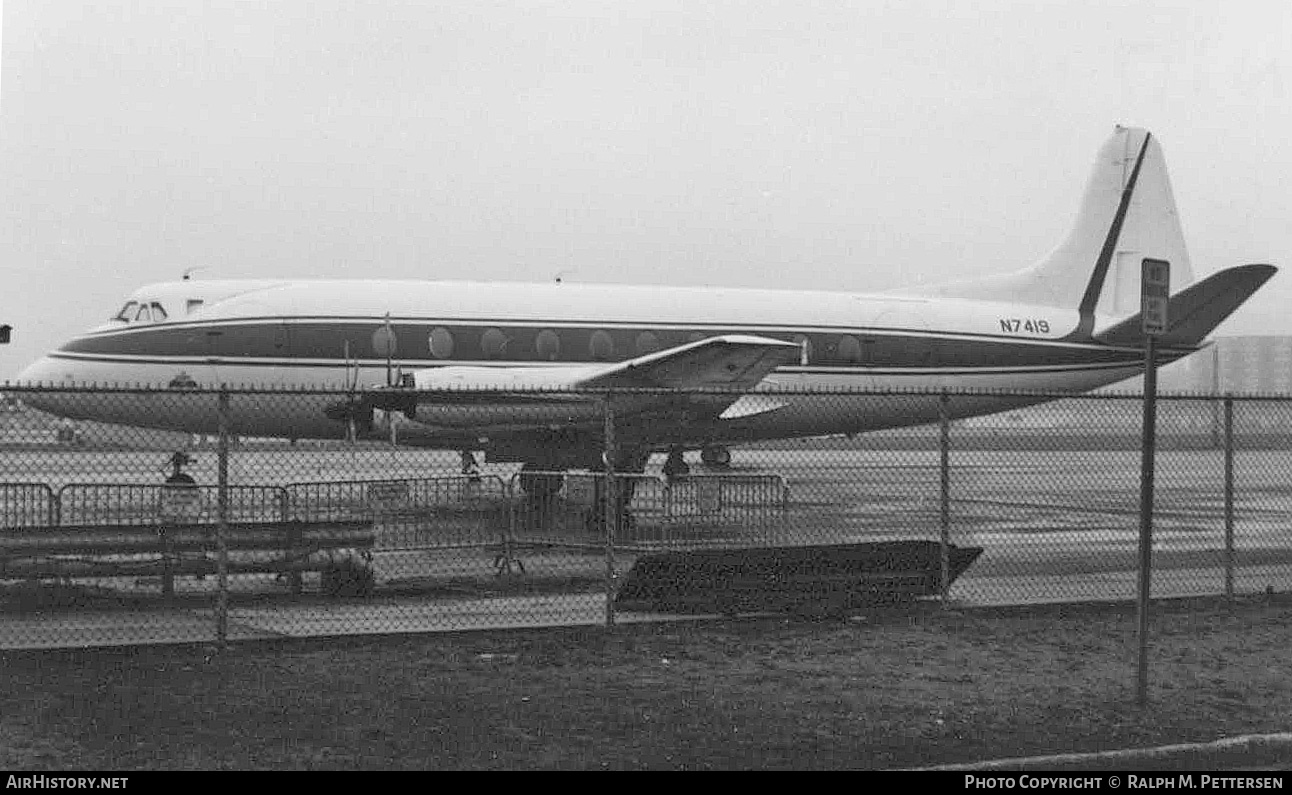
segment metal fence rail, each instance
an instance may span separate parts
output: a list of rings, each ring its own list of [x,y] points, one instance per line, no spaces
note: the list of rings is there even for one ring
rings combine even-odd
[[[626,518],[616,526],[615,543],[631,549],[677,548],[751,543],[774,532],[783,519],[789,493],[783,477],[772,474],[709,473],[670,477],[660,474],[614,473],[615,493],[630,496],[624,504]],[[517,504],[512,525],[514,542],[600,549],[604,544],[606,474],[594,472],[535,472],[513,475],[509,485]],[[523,485],[524,477],[549,478],[561,487],[549,493],[527,494]]]
[[[62,525],[119,525],[216,524],[219,520],[220,489],[215,485],[187,485],[183,486],[99,483],[72,483],[60,488],[57,498]],[[227,486],[226,522],[281,521],[286,519],[287,493],[278,486],[239,486]]]
[[[409,549],[481,546],[498,542],[506,528],[508,490],[506,482],[497,475],[445,476],[436,477],[293,483],[285,485],[287,516],[305,522],[349,518],[372,519],[378,524],[378,549]]]
[[[783,476],[774,474],[702,473],[688,475],[674,480],[669,486],[670,492],[666,512],[671,516],[721,516],[731,519],[767,521],[767,512],[784,512],[788,502],[788,489]]]
[[[8,529],[12,528],[49,526],[58,524],[58,503],[51,487],[42,483],[0,483],[0,528]]]

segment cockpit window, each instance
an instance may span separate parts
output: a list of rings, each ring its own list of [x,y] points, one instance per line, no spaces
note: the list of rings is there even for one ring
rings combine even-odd
[[[113,318],[115,320],[128,323],[139,322],[143,323],[156,322],[162,322],[168,319],[168,313],[160,302],[141,302],[132,300],[127,302]]]

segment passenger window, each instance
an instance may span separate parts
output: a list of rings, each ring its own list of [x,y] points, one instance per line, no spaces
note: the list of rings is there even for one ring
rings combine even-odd
[[[481,348],[486,358],[495,359],[501,358],[504,354],[508,340],[504,333],[498,328],[489,328],[483,334],[481,340]]]
[[[597,330],[592,336],[590,342],[590,353],[594,359],[602,361],[608,361],[613,359],[615,355],[615,348],[613,340],[609,333],[603,330]]]
[[[430,351],[435,358],[440,359],[446,359],[452,356],[454,349],[454,340],[452,334],[446,328],[438,327],[431,332],[428,339]]]
[[[371,342],[373,353],[380,357],[390,358],[397,354],[398,346],[398,339],[391,326],[381,326],[372,333]]]
[[[535,341],[536,351],[540,359],[555,360],[558,358],[560,351],[560,339],[556,332],[549,329],[545,329],[538,334]]]
[[[660,349],[660,344],[657,336],[652,331],[643,331],[636,337],[635,344],[636,354],[640,356],[655,352]]]

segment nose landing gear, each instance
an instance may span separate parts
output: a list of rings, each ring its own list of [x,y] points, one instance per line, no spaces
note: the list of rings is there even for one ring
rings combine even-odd
[[[481,474],[480,469],[473,452],[466,450],[460,451],[461,461],[461,474],[468,477],[471,483],[479,483],[481,480]]]
[[[662,470],[665,477],[669,479],[687,476],[690,472],[690,467],[683,457],[684,449],[675,447],[670,450]]]

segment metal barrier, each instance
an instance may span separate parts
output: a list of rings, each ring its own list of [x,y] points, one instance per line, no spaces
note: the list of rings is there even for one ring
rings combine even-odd
[[[506,504],[509,491],[502,478],[492,475],[456,475],[425,478],[292,483],[285,487],[288,517],[303,521],[371,519],[377,524],[377,550],[434,549],[486,546],[503,540],[508,527]]]
[[[772,535],[780,523],[787,504],[788,489],[782,476],[754,474],[709,474],[671,478],[658,474],[614,473],[615,492],[630,491],[614,544],[627,549],[729,545]],[[512,525],[514,543],[604,549],[605,508],[602,495],[606,486],[604,473],[586,472],[525,472],[512,476],[511,492],[518,497]],[[545,481],[560,487],[526,491],[521,484],[524,479],[539,482]]]
[[[0,483],[0,527],[7,529],[12,528],[52,526],[58,524],[58,505],[53,490],[47,485],[39,483]]]
[[[219,486],[91,483],[73,483],[62,487],[58,493],[60,524],[65,526],[86,525],[127,525],[216,524],[218,520]],[[226,518],[227,522],[284,521],[286,517],[287,496],[284,489],[274,486],[227,486]]]
[[[761,520],[767,511],[784,511],[788,503],[788,488],[783,476],[772,474],[723,473],[719,474],[693,474],[669,480],[667,506],[668,516],[696,516],[719,515],[729,519],[743,518]]]

